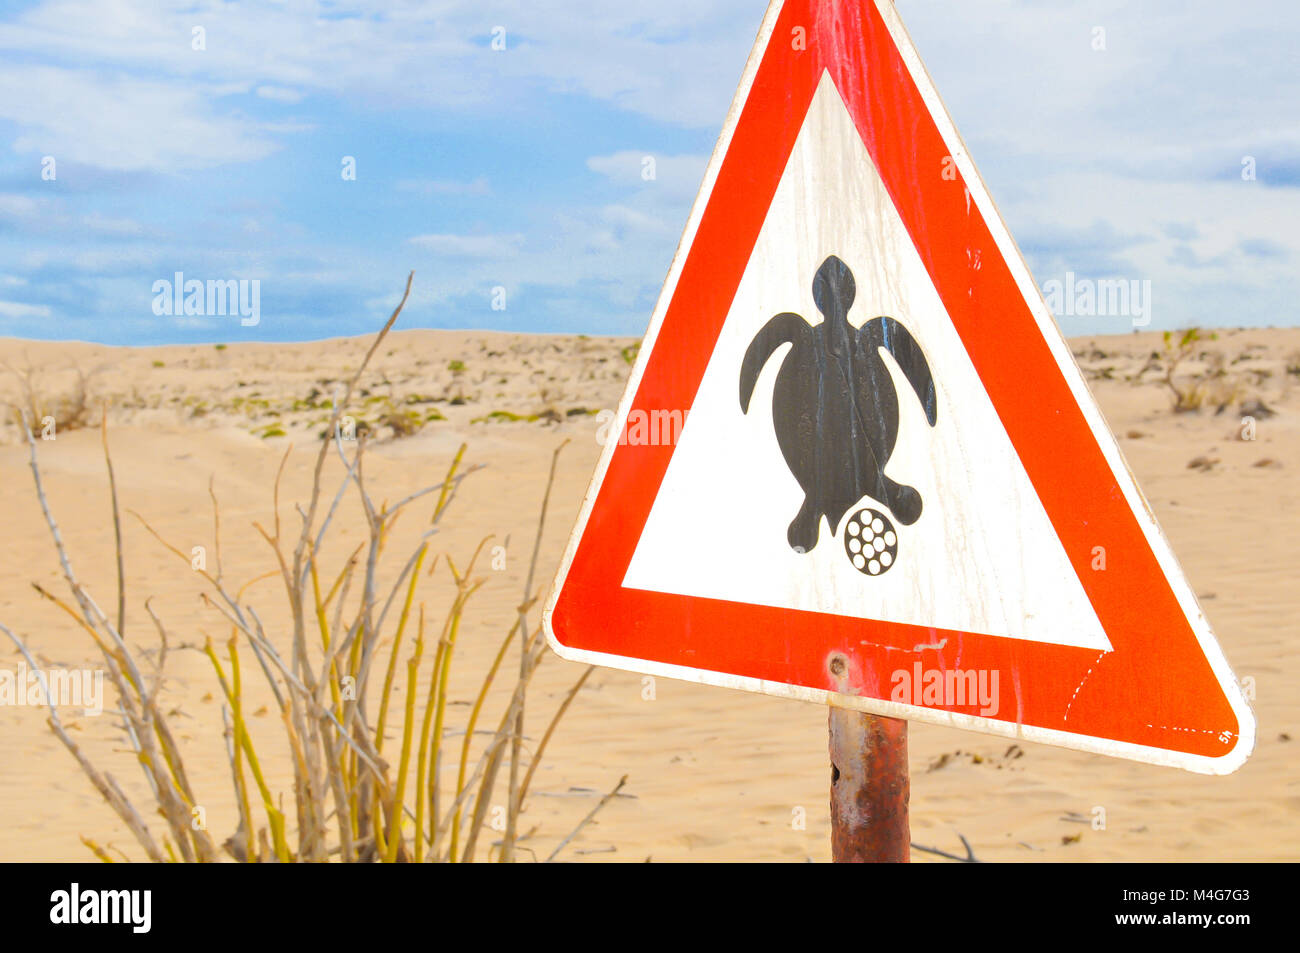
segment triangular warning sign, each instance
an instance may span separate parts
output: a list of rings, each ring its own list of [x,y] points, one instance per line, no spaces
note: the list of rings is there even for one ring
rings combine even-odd
[[[1210,773],[1234,771],[1254,746],[1254,718],[1168,546],[889,0],[776,0],[769,9],[608,439],[543,617],[550,645],[563,657],[1048,743]]]

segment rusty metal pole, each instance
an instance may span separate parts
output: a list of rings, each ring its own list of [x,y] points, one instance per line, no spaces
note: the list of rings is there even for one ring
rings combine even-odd
[[[907,747],[907,721],[877,716],[832,706],[829,711],[829,745],[831,765],[831,824],[832,860],[837,863],[908,862],[910,858],[910,831],[908,809],[910,793]]]

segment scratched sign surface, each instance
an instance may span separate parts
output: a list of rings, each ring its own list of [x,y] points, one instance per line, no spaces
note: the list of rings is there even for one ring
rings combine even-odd
[[[889,2],[869,0],[788,0],[769,9],[543,615],[550,644],[564,657],[1005,735],[1212,773],[1235,770],[1253,747],[1254,718],[1159,528]]]

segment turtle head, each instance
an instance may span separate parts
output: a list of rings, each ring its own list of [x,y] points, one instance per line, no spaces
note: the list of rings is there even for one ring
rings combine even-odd
[[[856,285],[849,267],[838,257],[831,255],[821,264],[816,273],[813,284],[813,293],[816,306],[828,320],[837,319],[847,322],[847,316],[856,294]]]

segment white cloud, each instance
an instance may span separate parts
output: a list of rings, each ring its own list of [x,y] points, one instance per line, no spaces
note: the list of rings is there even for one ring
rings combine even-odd
[[[203,86],[62,67],[8,65],[0,69],[0,89],[23,90],[22,95],[0,96],[0,118],[18,122],[21,131],[14,143],[15,150],[115,170],[181,171],[262,158],[279,147],[248,121],[215,113]]]
[[[1026,186],[1023,194],[1003,205],[1003,213],[1034,260],[1038,282],[1062,278],[1064,271],[1152,280],[1155,307],[1151,318],[1161,327],[1198,323],[1219,326],[1294,321],[1295,264],[1300,261],[1300,234],[1293,224],[1300,219],[1300,189],[1267,189],[1257,182],[1156,182],[1114,174],[1073,172],[1048,174]],[[1236,304],[1231,307],[1223,290],[1231,287]],[[1258,289],[1253,295],[1242,295],[1242,284]],[[1079,223],[1067,234],[1060,223]]]
[[[283,87],[268,85],[259,85],[254,92],[261,98],[285,104],[296,104],[304,98],[302,93],[296,90]]]
[[[640,210],[624,205],[615,204],[606,206],[601,209],[601,218],[620,232],[629,233],[637,232],[655,235],[662,234],[674,230],[659,218]]]
[[[1229,15],[1213,0],[1183,0],[1175,4],[1133,3],[1121,0],[1034,4],[1011,0],[980,0],[958,4],[898,0],[898,7],[943,98],[980,159],[987,155],[1036,158],[1056,168],[1105,168],[1145,177],[1202,179],[1218,171],[1232,171],[1246,151],[1300,148],[1300,129],[1281,118],[1292,114],[1300,88],[1300,76],[1291,65],[1300,27],[1289,1],[1258,2]]]
[[[740,0],[668,0],[642,5],[576,0],[561,5],[452,0],[436,5],[388,0],[313,0],[236,7],[214,0],[163,8],[145,0],[44,0],[0,25],[0,48],[59,58],[106,87],[97,93],[68,78],[61,84],[94,97],[68,123],[75,125],[102,102],[134,102],[138,119],[124,128],[153,127],[195,147],[115,148],[99,122],[89,123],[90,151],[126,169],[170,161],[185,168],[241,159],[273,149],[264,128],[211,102],[214,95],[239,89],[272,101],[295,102],[309,92],[364,101],[369,108],[413,104],[442,110],[522,103],[542,92],[584,95],[672,125],[714,129],[720,125],[763,8]],[[1224,16],[1218,4],[1204,0],[1161,6],[1112,0],[1036,5],[1010,0],[981,0],[954,6],[899,0],[900,9],[959,121],[978,143],[995,143],[1002,153],[1046,156],[1074,165],[1102,160],[1167,172],[1170,165],[1198,171],[1246,148],[1283,153],[1300,147],[1300,129],[1283,121],[1298,93],[1297,75],[1287,67],[1299,28],[1286,3],[1262,3],[1252,16]],[[506,26],[506,50],[489,49],[489,28],[494,22]],[[17,120],[46,130],[63,124],[24,113]],[[206,50],[191,49],[191,28],[206,29]],[[1187,136],[1190,103],[1195,101],[1196,136]],[[11,88],[30,90],[40,78],[27,68],[28,80]],[[1105,50],[1092,48],[1098,27],[1105,30]],[[162,91],[191,100],[168,104]],[[685,176],[698,185],[702,163]],[[661,182],[672,183],[671,170],[660,169]],[[135,87],[119,77],[136,70]],[[130,120],[119,108],[110,117]]]
[[[13,319],[36,318],[47,318],[51,316],[51,311],[48,306],[38,305],[32,305],[16,302],[0,300],[0,317]]]
[[[19,220],[31,219],[39,213],[40,204],[37,200],[25,195],[10,193],[0,193],[0,219]]]
[[[80,238],[87,234],[119,238],[142,237],[147,231],[141,223],[132,218],[107,216],[97,212],[80,215],[70,214],[62,197],[35,197],[11,193],[0,193],[0,220],[18,224],[29,234],[46,234]]]
[[[509,234],[463,235],[451,234],[428,234],[415,236],[409,239],[410,243],[438,255],[463,258],[498,259],[517,255],[526,237],[519,233]]]
[[[103,216],[98,213],[91,213],[82,219],[83,228],[101,235],[125,237],[142,235],[144,231],[143,225],[133,219],[127,218],[115,218]]]
[[[624,150],[613,154],[588,157],[586,164],[589,169],[618,184],[661,193],[666,200],[689,202],[695,195],[702,181],[709,157],[705,155],[661,155],[649,150]]]
[[[415,179],[401,179],[394,186],[399,191],[409,192],[426,196],[439,195],[484,196],[491,194],[491,189],[486,177],[478,177],[472,181],[466,182],[450,180]]]
[[[561,5],[456,0],[435,5],[374,0],[332,3],[316,0],[271,5],[233,4],[203,0],[166,9],[145,0],[44,0],[0,26],[0,48],[63,58],[69,63],[94,64],[101,75],[146,67],[149,76],[188,80],[188,88],[207,83],[241,84],[262,97],[285,102],[310,90],[385,104],[417,104],[441,109],[499,105],[548,91],[584,95],[670,124],[709,128],[718,126],[763,10],[741,0],[702,4],[693,0],[662,0],[650,6],[579,0]],[[506,26],[506,50],[489,49],[491,24]],[[205,50],[191,48],[191,29],[205,28]],[[256,141],[256,130],[243,130]]]

